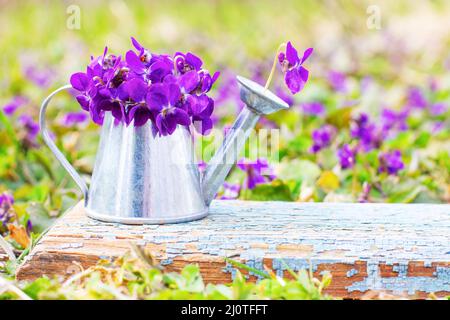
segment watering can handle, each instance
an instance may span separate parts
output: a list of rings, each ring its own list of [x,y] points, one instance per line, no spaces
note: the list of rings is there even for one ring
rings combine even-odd
[[[45,142],[57,159],[72,178],[76,183],[81,190],[83,194],[86,204],[87,202],[88,194],[88,190],[87,186],[85,182],[69,162],[58,148],[52,139],[47,129],[46,124],[45,115],[47,107],[53,97],[58,93],[65,90],[71,89],[73,87],[70,85],[66,85],[59,88],[50,94],[43,102],[41,106],[39,118],[39,123],[41,130],[43,138]]]

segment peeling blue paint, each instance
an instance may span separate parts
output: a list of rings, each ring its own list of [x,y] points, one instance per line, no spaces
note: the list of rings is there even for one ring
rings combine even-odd
[[[387,290],[392,291],[395,293],[401,293],[406,292],[411,295],[417,291],[421,291],[429,293],[440,291],[450,291],[450,267],[436,267],[435,277],[417,276],[408,276],[407,271],[408,266],[404,264],[393,266],[393,271],[398,272],[398,276],[394,277],[380,277],[377,264],[371,263],[368,267],[368,277],[359,282],[356,282],[347,288],[349,292],[357,291],[364,292],[368,290]]]
[[[162,266],[164,266],[169,265],[173,263],[173,259],[164,259],[159,262]]]
[[[357,274],[358,274],[358,270],[353,268],[347,272],[346,275],[347,277],[351,277]]]
[[[408,264],[412,261],[421,262],[426,267],[432,267],[434,263],[449,263],[450,245],[450,206],[421,204],[413,205],[312,203],[214,201],[209,216],[205,219],[184,224],[132,226],[102,223],[86,218],[75,219],[54,228],[55,233],[62,227],[83,232],[85,242],[101,237],[118,241],[135,241],[140,244],[158,244],[163,264],[172,264],[175,259],[194,254],[212,258],[216,261],[231,255],[253,268],[263,271],[263,259],[272,259],[271,268],[281,277],[288,267],[294,271],[311,268],[315,272],[321,264],[348,264],[347,278],[367,273],[367,277],[348,286],[349,292],[373,289],[400,291],[450,291],[450,265],[437,267],[433,277],[415,277],[408,274]],[[382,263],[392,267],[396,277],[381,277],[379,267]],[[235,277],[236,268],[227,264],[223,270]],[[77,249],[69,246],[70,251]]]

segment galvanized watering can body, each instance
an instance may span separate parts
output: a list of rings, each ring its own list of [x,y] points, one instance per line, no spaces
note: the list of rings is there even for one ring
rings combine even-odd
[[[101,133],[99,146],[89,188],[53,142],[46,128],[45,113],[49,102],[57,93],[71,87],[67,85],[55,91],[43,102],[40,114],[40,124],[44,140],[54,154],[82,190],[85,200],[85,208],[88,216],[103,221],[130,224],[157,224],[185,222],[203,218],[208,214],[208,207],[236,160],[242,147],[261,115],[288,108],[286,103],[269,91],[252,81],[238,76],[241,87],[241,99],[246,105],[227,134],[221,146],[209,163],[204,173],[200,173],[195,157],[192,136],[187,128],[179,126],[172,135],[162,136],[154,134],[151,121],[140,127],[128,126],[121,123],[115,124],[111,114],[106,114]]]

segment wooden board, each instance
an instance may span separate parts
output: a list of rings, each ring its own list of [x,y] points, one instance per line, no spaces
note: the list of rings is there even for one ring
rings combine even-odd
[[[79,269],[78,262],[85,268],[94,264],[100,259],[110,259],[122,255],[128,250],[130,241],[146,246],[168,270],[178,270],[188,263],[198,263],[206,282],[222,283],[231,281],[236,269],[224,262],[224,257],[230,256],[251,266],[262,269],[266,265],[280,275],[287,275],[286,265],[295,270],[311,267],[318,278],[324,270],[332,271],[333,281],[327,292],[339,297],[358,297],[369,290],[387,290],[397,293],[404,292],[421,297],[433,292],[439,296],[450,295],[450,205],[356,204],[263,202],[225,201],[214,201],[211,208],[211,214],[203,220],[182,224],[133,226],[99,222],[86,217],[80,203],[62,217],[34,249],[17,273],[18,279],[32,279],[44,275],[53,276],[57,275],[68,276]],[[257,281],[257,276],[248,274],[249,279]]]

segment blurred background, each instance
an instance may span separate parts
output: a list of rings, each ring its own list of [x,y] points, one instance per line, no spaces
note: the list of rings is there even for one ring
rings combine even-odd
[[[40,103],[51,91],[68,82],[71,73],[85,70],[91,55],[101,55],[106,44],[111,53],[122,54],[132,48],[129,37],[134,36],[153,53],[193,52],[204,58],[206,69],[222,71],[212,95],[216,102],[214,114],[217,128],[223,128],[231,123],[240,107],[235,74],[242,75],[263,83],[267,77],[279,44],[290,40],[301,51],[313,46],[315,52],[306,64],[310,74],[309,82],[303,91],[293,98],[284,87],[282,71],[277,69],[271,89],[290,104],[292,108],[261,121],[260,127],[281,129],[277,157],[260,160],[249,159],[233,170],[218,197],[227,199],[307,201],[394,202],[427,202],[448,203],[450,199],[449,112],[450,82],[450,2],[445,0],[355,1],[310,0],[286,1],[120,1],[0,1],[0,105],[3,109],[0,125],[0,190],[14,197],[15,220],[20,225],[34,224],[30,231],[39,232],[59,213],[75,203],[81,195],[41,141],[36,123]],[[71,95],[58,99],[49,114],[55,139],[72,163],[89,179],[98,141],[98,127],[89,121]]]

